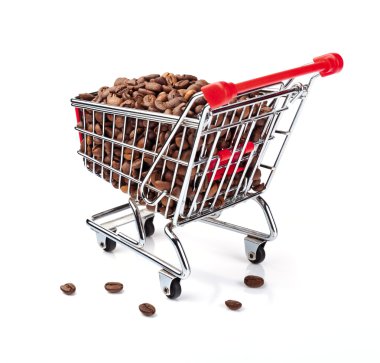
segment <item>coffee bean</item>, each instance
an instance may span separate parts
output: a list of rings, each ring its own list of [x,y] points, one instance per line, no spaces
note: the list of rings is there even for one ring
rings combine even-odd
[[[67,295],[71,295],[75,293],[76,289],[76,286],[72,283],[67,283],[65,284],[60,286],[61,291]]]
[[[117,293],[123,290],[123,284],[118,282],[107,282],[104,286],[105,289],[110,293]]]
[[[262,183],[258,185],[253,188],[254,190],[258,192],[262,192],[265,188],[265,184],[263,183]]]
[[[139,309],[142,314],[146,316],[151,316],[155,314],[156,310],[154,306],[148,303],[144,303],[139,305]]]
[[[256,288],[260,287],[264,285],[264,280],[262,277],[253,275],[249,275],[245,277],[244,280],[245,285],[252,288]]]
[[[239,310],[242,306],[241,302],[234,300],[227,300],[226,299],[225,304],[230,310]]]

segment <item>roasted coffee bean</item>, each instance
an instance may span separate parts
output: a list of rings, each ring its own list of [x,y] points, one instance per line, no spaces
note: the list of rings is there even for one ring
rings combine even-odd
[[[151,81],[149,80],[154,79],[161,76],[158,74],[150,74],[149,75],[142,77],[147,81]]]
[[[155,314],[156,310],[154,306],[148,303],[144,303],[139,305],[139,309],[142,314],[146,316],[151,316]]]
[[[61,291],[67,295],[71,295],[75,293],[76,289],[76,286],[72,283],[67,283],[65,284],[60,286]]]
[[[105,289],[110,293],[117,293],[123,290],[123,284],[119,282],[107,282],[104,286]]]
[[[262,183],[258,185],[253,188],[254,190],[258,192],[262,192],[265,188],[265,184],[263,183]]]
[[[164,191],[164,190],[169,191],[172,183],[160,180],[155,180],[153,183],[154,186],[158,189]]]
[[[81,94],[79,94],[78,97],[79,99],[88,101],[92,101],[95,97],[93,94],[85,93]]]
[[[162,86],[167,85],[167,82],[165,78],[160,76],[160,77],[155,78],[154,81],[155,82],[162,85]]]
[[[170,100],[166,102],[167,109],[168,108],[172,109],[176,107],[182,103],[182,99],[180,96],[175,98],[169,99]]]
[[[185,79],[183,80],[181,80],[177,82],[172,86],[177,89],[182,89],[186,88],[190,85],[190,81]]]
[[[226,299],[225,304],[230,310],[238,310],[242,307],[242,303],[238,301],[234,300],[227,300]]]
[[[262,277],[253,275],[249,275],[245,277],[244,280],[245,285],[252,288],[256,288],[260,287],[264,285],[264,280]]]
[[[154,82],[145,82],[145,89],[148,90],[156,92],[161,92],[162,90],[162,85],[158,83]]]
[[[258,168],[257,168],[254,175],[253,180],[255,181],[260,180],[261,176],[261,170]]]

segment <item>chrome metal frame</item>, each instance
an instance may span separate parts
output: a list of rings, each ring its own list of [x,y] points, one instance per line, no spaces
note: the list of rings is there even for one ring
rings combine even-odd
[[[277,235],[277,228],[271,210],[261,195],[269,186],[293,129],[311,84],[318,75],[314,75],[307,84],[294,84],[293,80],[250,91],[260,92],[257,97],[233,103],[213,110],[206,104],[198,119],[188,118],[188,112],[195,101],[204,95],[200,92],[193,95],[181,117],[140,110],[104,105],[76,99],[72,99],[72,105],[82,111],[82,118],[85,123],[85,110],[93,113],[93,131],[78,127],[74,128],[84,136],[101,139],[102,147],[102,158],[98,160],[86,154],[86,140],[84,152],[77,152],[84,158],[87,168],[95,173],[95,165],[101,167],[101,177],[107,169],[110,173],[110,182],[114,173],[120,176],[119,188],[122,176],[127,179],[129,188],[132,182],[138,184],[141,197],[132,198],[125,204],[97,214],[88,219],[87,223],[96,233],[98,242],[104,245],[107,238],[126,246],[161,266],[160,276],[161,288],[169,296],[171,283],[176,278],[185,279],[191,274],[190,266],[181,243],[172,229],[196,220],[240,233],[245,234],[245,248],[247,256],[250,260],[255,260],[257,248],[262,244],[275,239]],[[142,205],[156,206],[165,196],[177,203],[173,215],[168,214],[169,201],[164,215],[169,221],[164,230],[176,252],[179,262],[179,267],[174,266],[144,249],[146,238],[144,228],[145,220],[154,217],[154,212],[150,212]],[[259,204],[268,224],[269,233],[265,233],[218,220],[221,211],[251,198]],[[255,150],[246,157],[241,151],[237,160],[230,159],[227,164],[221,167],[219,158],[214,152],[219,139],[233,134],[232,155],[245,149],[258,120],[265,117],[267,121],[259,141],[255,143]],[[170,125],[172,131],[161,149],[157,153],[157,143],[154,151],[146,149],[147,136],[145,136],[144,147],[136,147],[137,124],[140,119],[158,123],[158,135],[162,124]],[[121,167],[125,148],[153,157],[153,163],[144,178],[141,169],[138,177],[122,172]],[[217,192],[210,200],[198,202],[200,187],[196,190],[193,202],[186,206],[186,200],[194,167],[200,186],[210,177],[206,195],[215,179],[216,170],[224,170]],[[159,190],[149,183],[151,176],[158,164],[169,162],[176,163],[171,190]],[[120,116],[124,118],[123,136],[128,117],[135,118],[135,135],[132,144],[115,140],[115,116]],[[112,156],[115,147],[120,147],[122,157],[119,170],[104,163],[104,146],[107,141],[112,144]],[[263,163],[266,150],[273,138],[283,137],[282,145],[273,164]],[[187,129],[195,130],[194,144],[188,161],[181,160],[181,154]],[[256,192],[251,189],[255,172],[258,167],[269,171],[263,190]],[[296,108],[290,127],[286,130],[278,130],[278,123],[284,111],[288,110],[290,106]],[[187,167],[179,197],[171,195],[179,166]],[[168,155],[168,151],[177,132],[182,127],[183,133],[177,159]],[[134,220],[139,237],[135,239],[117,231],[117,228]],[[103,116],[103,135],[95,134],[95,112],[101,112]],[[104,127],[106,114],[113,116],[112,137],[105,137]],[[261,116],[261,109],[268,101],[272,110]],[[208,144],[209,153],[207,157],[206,142],[209,137],[214,137],[212,144]],[[156,197],[152,199],[148,197],[147,189],[156,192]],[[215,204],[220,197],[225,201],[221,207]],[[237,186],[233,186],[234,177],[240,178]],[[222,192],[222,184],[227,179],[227,188]],[[249,115],[243,120],[243,115],[248,107]],[[237,173],[239,166],[243,166],[244,171]],[[120,211],[124,213],[121,217],[114,218]],[[217,120],[222,115],[222,123],[218,125]],[[214,169],[210,170],[211,162],[215,163]],[[257,159],[252,167],[252,161],[256,155]],[[232,175],[226,173],[233,167]],[[201,147],[200,158],[198,154],[199,144]],[[105,218],[114,219],[101,221]],[[231,191],[233,196],[228,196]],[[238,121],[234,121],[237,115]]]

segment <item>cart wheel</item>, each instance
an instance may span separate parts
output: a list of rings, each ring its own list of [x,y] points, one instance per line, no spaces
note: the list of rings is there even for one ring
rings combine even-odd
[[[170,285],[170,293],[169,295],[165,295],[170,299],[176,299],[180,296],[182,291],[180,283],[182,281],[178,278],[174,278],[176,279],[173,279]]]
[[[149,237],[153,235],[155,231],[154,222],[153,224],[154,217],[152,217],[150,218],[145,220],[144,226],[145,232],[146,237]]]
[[[105,243],[102,243],[101,246],[102,247],[104,251],[109,252],[113,251],[116,247],[116,242],[111,239],[107,238],[106,237]]]
[[[265,244],[264,242],[263,244],[259,245],[256,251],[255,259],[253,259],[249,258],[250,262],[251,262],[254,264],[258,264],[264,261],[266,256],[265,249],[264,250]]]

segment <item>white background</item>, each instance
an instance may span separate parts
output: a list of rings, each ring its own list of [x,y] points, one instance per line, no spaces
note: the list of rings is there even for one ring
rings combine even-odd
[[[22,362],[186,362],[229,361],[286,362],[379,361],[379,306],[378,157],[379,123],[377,105],[379,22],[374,1],[348,2],[322,0],[312,3],[301,1],[167,1],[57,2],[36,0],[4,2],[0,15],[1,45],[1,141],[0,361],[5,363]],[[211,81],[239,81],[311,62],[313,56],[339,51],[344,57],[345,67],[342,73],[316,81],[272,185],[264,196],[273,210],[279,229],[279,238],[267,246],[267,258],[261,266],[251,265],[244,257],[243,236],[196,223],[178,230],[193,269],[191,277],[182,283],[183,293],[179,301],[169,301],[160,291],[156,266],[121,247],[112,255],[102,252],[95,242],[95,235],[83,223],[91,214],[124,202],[126,196],[86,171],[77,155],[78,137],[74,131],[75,117],[69,101],[77,93],[95,90],[121,76],[131,77],[154,72],[192,73]],[[225,214],[225,218],[253,227],[261,225],[253,203],[246,203]],[[249,273],[265,276],[266,286],[254,291],[245,288],[241,280]],[[108,295],[102,287],[109,280],[121,281],[126,285],[123,295]],[[143,302],[150,302],[158,308],[155,318],[144,318],[136,308]],[[154,238],[156,252],[165,251],[166,242],[161,222]],[[58,286],[70,280],[79,287],[75,296],[64,296]],[[229,311],[223,306],[226,299],[239,299],[245,308],[238,312]]]

